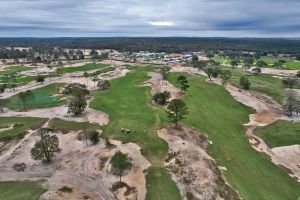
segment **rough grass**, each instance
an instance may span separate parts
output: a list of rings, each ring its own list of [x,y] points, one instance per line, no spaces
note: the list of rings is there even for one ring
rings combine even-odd
[[[58,106],[63,104],[65,102],[62,100],[60,100],[60,98],[55,96],[51,96],[59,92],[59,90],[66,84],[64,83],[54,83],[44,87],[33,90],[32,91],[34,95],[34,100],[32,103],[32,107],[30,108],[45,108]],[[6,106],[11,109],[17,109],[21,106],[18,105],[18,98],[16,94],[8,99],[9,101]]]
[[[33,67],[21,66],[10,66],[3,69],[5,70],[1,71],[0,72],[0,76],[4,75],[5,74],[17,72],[27,71],[33,69]]]
[[[0,182],[0,199],[3,200],[39,200],[40,196],[46,191],[42,186],[42,182],[40,181],[33,182],[29,181],[20,182],[14,181],[10,181],[6,182]]]
[[[222,87],[206,82],[206,77],[194,76],[189,76],[190,87],[187,92],[187,95],[183,98],[189,109],[189,113],[184,122],[186,126],[195,128],[201,133],[207,134],[213,145],[209,146],[209,152],[216,160],[219,165],[226,167],[225,175],[230,184],[242,195],[243,199],[276,200],[296,200],[300,195],[300,184],[292,178],[284,171],[273,164],[266,155],[255,151],[250,145],[245,134],[245,128],[241,125],[249,121],[249,114],[253,112],[251,109],[234,100],[230,94]],[[176,80],[177,74],[172,73],[168,79],[175,85],[177,85]]]
[[[146,199],[149,200],[170,200],[181,199],[179,190],[176,185],[171,179],[170,175],[165,168],[151,168],[147,170],[146,179],[146,186],[147,190]]]
[[[16,125],[12,129],[4,131],[0,131],[0,139],[9,138],[17,136],[22,134],[29,130],[33,125],[42,123],[42,122],[46,120],[42,118],[26,117],[0,117],[0,127],[4,127],[12,125]]]
[[[82,122],[66,121],[61,119],[55,118],[53,119],[51,119],[48,125],[49,128],[56,129],[76,130],[92,130],[99,129],[100,127],[100,125],[87,122]]]
[[[298,122],[294,122],[288,121],[280,120],[270,125],[263,127],[257,127],[254,131],[255,134],[263,139],[269,147],[273,148],[274,147],[287,146],[296,144],[300,144],[300,123]]]

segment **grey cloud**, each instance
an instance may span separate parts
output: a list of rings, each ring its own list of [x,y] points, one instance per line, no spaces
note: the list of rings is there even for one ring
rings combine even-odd
[[[192,0],[188,1],[182,0],[152,0],[150,1],[140,0],[30,0],[0,0],[0,36],[37,36],[41,37],[76,36],[178,36],[196,36],[267,37],[300,37],[300,2],[296,0],[254,0],[250,1],[242,0]],[[151,22],[170,22],[171,26],[154,26]]]

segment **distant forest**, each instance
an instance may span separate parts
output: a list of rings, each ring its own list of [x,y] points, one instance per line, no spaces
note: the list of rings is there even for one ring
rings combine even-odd
[[[115,49],[121,51],[133,52],[136,51],[167,52],[177,52],[200,51],[222,50],[239,51],[252,51],[264,53],[279,53],[300,54],[300,39],[267,39],[241,38],[237,39],[229,38],[0,38],[0,47],[51,47],[70,48],[75,49],[79,48],[98,49]]]

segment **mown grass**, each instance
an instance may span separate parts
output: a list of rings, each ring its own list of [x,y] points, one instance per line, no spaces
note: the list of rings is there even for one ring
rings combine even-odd
[[[0,182],[0,199],[3,200],[39,200],[41,195],[46,191],[42,186],[42,182],[40,181],[32,182],[34,181],[26,181],[22,182],[12,181],[8,181],[6,182]]]
[[[264,60],[268,65],[268,67],[273,68],[281,69],[292,70],[300,70],[300,63],[299,61],[291,60],[293,59],[283,58],[279,58],[271,56],[263,56],[259,59],[262,60]],[[273,65],[274,63],[279,61],[280,60],[284,60],[287,62],[281,67],[274,67]]]
[[[0,127],[3,128],[8,127],[12,125],[14,125],[14,127],[12,129],[3,131],[0,131],[0,139],[10,138],[13,137],[23,134],[30,129],[33,125],[42,123],[42,122],[46,120],[42,118],[28,117],[0,117]]]
[[[254,150],[250,145],[246,136],[245,129],[242,124],[248,122],[249,113],[255,112],[253,110],[234,100],[230,94],[222,87],[206,82],[206,77],[193,76],[189,76],[190,87],[187,92],[187,94],[183,99],[187,105],[189,110],[189,114],[183,122],[186,126],[195,128],[201,133],[206,134],[213,143],[209,148],[209,152],[216,160],[219,165],[226,167],[225,175],[230,184],[240,193],[243,199],[276,200],[296,200],[300,195],[300,185],[296,180],[292,178],[284,171],[273,164],[267,156]],[[173,73],[169,75],[169,80],[175,85],[177,85],[176,80],[177,74]]]
[[[18,72],[27,71],[33,69],[33,67],[21,66],[10,66],[3,69],[5,70],[1,71],[0,72],[0,76],[2,76],[2,75],[11,73]]]
[[[263,139],[269,147],[273,148],[274,147],[287,146],[296,144],[300,144],[300,123],[298,122],[280,120],[270,125],[263,127],[259,127],[255,128],[254,132],[255,134]]]
[[[180,193],[179,190],[174,182],[168,180],[171,180],[170,174],[168,172],[165,168],[150,168],[146,173],[146,186],[148,193],[147,191],[146,198],[148,200],[168,200],[181,199]]]
[[[230,64],[230,58],[226,57],[227,58],[222,57],[224,56],[214,55],[214,57],[210,58],[213,60],[220,63],[221,65],[226,64]]]
[[[76,130],[92,130],[99,129],[100,127],[100,125],[87,122],[82,122],[66,121],[61,119],[55,118],[53,119],[51,119],[48,125],[49,128],[56,129]]]
[[[34,95],[34,101],[32,102],[32,106],[29,108],[45,108],[58,106],[63,104],[65,102],[62,100],[60,100],[60,98],[55,96],[51,96],[59,92],[59,90],[66,84],[64,83],[55,83],[33,90],[32,91]],[[20,108],[20,106],[18,102],[18,95],[13,95],[15,96],[10,97],[6,106],[7,107],[11,109],[16,109]]]
[[[88,64],[76,67],[64,67],[62,70],[63,75],[65,73],[71,73],[81,71],[88,71],[92,70],[101,69],[108,66],[109,65],[103,64],[95,64],[92,63]]]
[[[166,199],[175,200],[180,199],[180,195],[175,183],[172,180],[166,169],[162,168],[164,159],[167,155],[168,149],[168,144],[157,136],[155,130],[166,124],[167,120],[165,111],[161,108],[156,108],[151,105],[151,101],[152,99],[149,93],[150,88],[142,86],[143,82],[149,79],[147,72],[151,70],[155,70],[155,68],[138,68],[130,67],[133,71],[125,77],[111,81],[111,90],[104,92],[98,92],[94,94],[95,99],[91,102],[90,107],[108,113],[110,117],[110,123],[103,128],[102,136],[117,139],[126,142],[133,142],[138,144],[142,149],[142,153],[153,165],[159,168],[150,168],[147,175],[147,199]],[[127,133],[121,132],[121,128],[131,129],[131,133]]]

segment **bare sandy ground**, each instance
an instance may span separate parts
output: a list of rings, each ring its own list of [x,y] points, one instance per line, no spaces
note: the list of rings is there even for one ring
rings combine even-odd
[[[30,150],[39,136],[36,132],[31,131],[16,145],[4,154],[0,156],[0,181],[15,180],[35,180],[44,179],[48,180],[48,191],[40,198],[49,200],[78,199],[83,199],[88,196],[91,199],[104,199],[102,200],[115,199],[111,189],[112,185],[120,179],[112,174],[111,175],[109,161],[116,151],[119,150],[127,154],[132,159],[133,167],[121,180],[136,189],[131,199],[136,199],[141,200],[145,198],[146,192],[146,181],[143,171],[149,167],[150,163],[142,156],[138,145],[131,143],[123,144],[118,141],[110,141],[116,147],[112,149],[106,149],[104,141],[100,141],[99,145],[88,145],[83,141],[78,141],[76,132],[71,132],[67,134],[57,133],[53,133],[58,136],[60,144],[61,152],[55,156],[51,164],[44,164],[31,158]],[[24,172],[16,172],[13,168],[14,164],[26,163],[26,168]],[[72,187],[74,192],[70,194],[62,193],[57,190],[64,186]],[[128,197],[120,195],[122,200]]]
[[[157,131],[158,136],[167,141],[169,148],[169,159],[166,164],[172,174],[172,178],[177,184],[180,189],[182,199],[188,199],[187,196],[191,195],[194,197],[189,199],[210,200],[213,199],[219,200],[224,199],[240,199],[239,195],[226,183],[215,161],[207,154],[205,149],[208,144],[205,136],[201,135],[192,129],[186,128],[177,129],[172,127],[162,129]]]
[[[145,82],[144,81],[144,86],[149,86],[151,87],[151,91],[150,92],[153,97],[156,93],[161,92],[167,91],[170,92],[171,98],[169,99],[180,98],[183,94],[180,89],[177,88],[167,81],[162,79],[162,78],[161,74],[154,72],[149,72],[148,74],[151,78]]]
[[[285,70],[281,69],[267,68],[261,68],[262,72],[261,70],[261,73],[274,75],[279,76],[293,76],[297,74],[298,70]],[[248,70],[249,71],[251,72],[254,67],[253,67]]]

